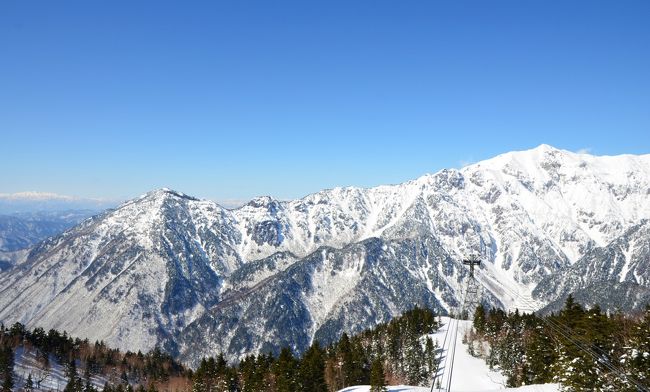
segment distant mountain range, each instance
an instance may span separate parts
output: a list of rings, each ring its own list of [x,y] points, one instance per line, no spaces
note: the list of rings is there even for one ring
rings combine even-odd
[[[0,193],[0,215],[28,214],[48,212],[55,213],[60,213],[66,211],[102,211],[108,208],[116,207],[119,203],[118,201],[109,199],[98,199],[77,197],[47,192],[19,192],[17,193]]]
[[[507,153],[460,169],[443,170],[402,184],[372,188],[334,188],[291,201],[280,201],[267,197],[256,198],[240,208],[232,210],[167,189],[156,190],[89,219],[23,253],[0,276],[0,320],[59,329],[131,350],[146,350],[159,345],[192,364],[204,356],[223,351],[232,361],[254,352],[278,351],[284,345],[301,352],[314,339],[329,342],[344,331],[355,332],[389,319],[418,304],[443,312],[459,312],[468,273],[460,260],[475,253],[485,260],[477,274],[483,288],[483,303],[506,308],[538,308],[561,301],[566,294],[595,288],[588,300],[627,310],[641,307],[649,286],[650,155],[596,156],[574,153],[543,145],[528,151]],[[626,301],[612,299],[612,293],[626,293]]]
[[[9,252],[27,248],[47,238],[60,233],[98,212],[91,210],[67,210],[63,211],[51,211],[25,212],[6,215],[0,214],[0,252]]]

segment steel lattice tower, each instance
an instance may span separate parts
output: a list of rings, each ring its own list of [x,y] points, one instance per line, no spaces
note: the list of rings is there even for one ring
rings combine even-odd
[[[480,290],[480,286],[474,275],[474,266],[477,266],[481,264],[480,258],[476,257],[472,257],[463,260],[463,264],[469,266],[469,277],[467,283],[460,317],[464,319],[468,319],[472,313],[480,303],[480,298],[479,294]]]

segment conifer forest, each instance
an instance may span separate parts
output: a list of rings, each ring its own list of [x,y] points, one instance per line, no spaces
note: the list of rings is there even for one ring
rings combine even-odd
[[[269,391],[273,392],[314,391],[318,392],[337,391],[349,386],[371,384],[371,391],[384,391],[386,385],[431,385],[439,360],[439,343],[428,336],[439,328],[440,320],[431,310],[416,307],[391,321],[353,336],[343,334],[338,341],[327,345],[314,342],[309,349],[299,355],[286,347],[276,355],[271,353],[247,356],[237,364],[228,363],[222,355],[202,359],[197,369],[189,369],[158,349],[146,353],[125,351],[109,348],[103,343],[77,339],[55,330],[45,331],[39,328],[30,331],[18,323],[0,330],[0,381],[4,392],[18,389],[28,391],[44,389],[40,384],[54,362],[64,367],[66,380],[63,392],[92,392],[102,389],[108,392],[145,391],[190,391],[194,392],[237,391]],[[650,305],[641,315],[604,314],[598,306],[586,309],[569,297],[560,313],[543,316],[478,307],[473,315],[473,328],[463,336],[464,348],[472,355],[483,359],[492,368],[500,370],[507,377],[507,386],[512,387],[534,384],[559,383],[564,391],[643,391],[650,382]],[[14,353],[18,350],[33,353],[39,364],[28,375],[14,373]],[[104,385],[97,385],[97,376],[104,380]]]

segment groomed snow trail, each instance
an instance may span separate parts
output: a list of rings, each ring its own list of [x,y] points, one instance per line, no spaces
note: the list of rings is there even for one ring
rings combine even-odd
[[[462,342],[464,334],[471,329],[470,321],[451,319],[447,317],[441,317],[442,327],[430,337],[442,347],[447,329],[449,329],[446,347],[443,347],[441,367],[439,371],[441,390],[462,391],[480,391],[501,390],[505,388],[505,378],[497,371],[491,371],[482,359],[471,356],[467,350],[467,346]]]
[[[522,392],[558,392],[560,387],[556,384],[529,385],[517,388],[506,388],[506,379],[499,371],[489,369],[484,360],[470,355],[467,350],[467,346],[462,342],[464,334],[471,329],[471,321],[451,319],[447,317],[441,317],[442,324],[439,330],[430,336],[442,349],[438,356],[442,361],[438,373],[441,389],[433,388],[434,392],[442,391],[465,392],[484,392],[498,390]],[[399,385],[387,387],[390,392],[432,392],[430,387],[419,387]],[[344,388],[341,392],[369,392],[369,385]]]

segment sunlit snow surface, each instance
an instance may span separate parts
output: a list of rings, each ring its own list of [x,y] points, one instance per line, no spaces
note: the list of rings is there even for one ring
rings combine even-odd
[[[443,316],[442,326],[435,334],[429,335],[437,342],[438,346],[443,347],[442,360],[442,367],[438,373],[441,378],[441,389],[433,388],[434,392],[446,390],[449,378],[451,366],[451,355],[454,357],[453,371],[451,375],[451,391],[466,392],[478,392],[498,390],[529,392],[557,392],[559,388],[558,384],[529,385],[518,388],[506,388],[504,375],[495,370],[490,370],[484,360],[471,356],[467,350],[467,346],[462,343],[464,333],[471,328],[471,322],[454,320]],[[389,386],[388,390],[392,392],[431,392],[431,386],[425,387],[419,387],[399,385],[400,386]],[[369,392],[369,386],[356,386],[342,389],[340,392]],[[457,326],[458,330],[456,337],[455,356],[453,354],[452,336]],[[450,334],[446,334],[449,328]],[[448,340],[445,342],[446,335]]]
[[[62,391],[65,387],[68,381],[64,367],[58,362],[54,356],[50,356],[50,363],[47,368],[40,364],[36,356],[36,351],[32,350],[26,350],[20,346],[15,353],[14,379],[15,383],[14,390],[22,390],[29,375],[31,375],[35,391]],[[111,376],[91,376],[91,382],[96,388],[102,389],[106,382],[110,380],[113,384],[119,381],[119,374],[114,374]],[[82,369],[78,369],[80,377],[83,373]]]

